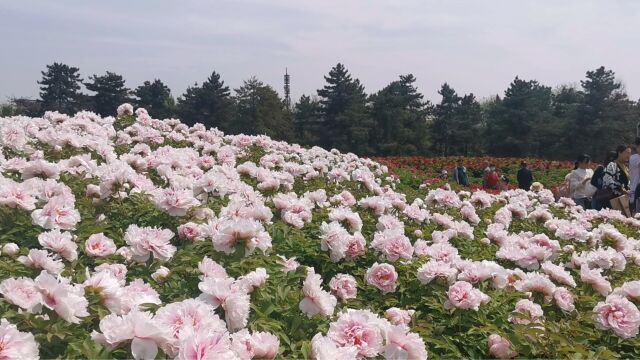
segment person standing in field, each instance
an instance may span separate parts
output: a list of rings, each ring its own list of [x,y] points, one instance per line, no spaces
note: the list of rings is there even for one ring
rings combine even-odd
[[[453,176],[455,182],[460,185],[465,187],[469,185],[467,171],[465,167],[462,159],[459,159],[457,162],[456,168],[454,169]]]
[[[488,175],[490,172],[490,164],[487,160],[485,163],[485,167],[483,171],[483,182],[482,187],[486,189],[487,187],[488,189],[488,182],[487,184]]]
[[[605,169],[603,180],[604,187],[612,190],[615,197],[629,194],[629,170],[628,166],[631,153],[631,147],[624,145],[619,145],[616,149],[616,157],[614,161],[609,162]],[[611,208],[610,204],[604,203],[603,207]]]
[[[616,159],[617,155],[616,151],[610,151],[607,155],[603,164],[597,166],[590,181],[591,185],[595,188],[597,192],[604,189],[604,182],[605,166]],[[596,199],[595,195],[592,200],[592,204],[591,208],[595,210],[601,210],[605,204],[604,204]]]
[[[583,154],[577,157],[574,170],[569,174],[568,181],[569,179],[571,197],[575,202],[578,205],[586,209],[590,209],[592,204],[592,197],[596,190],[596,188],[590,184],[593,176],[593,170],[589,168],[591,160],[589,155]]]
[[[489,171],[486,176],[486,187],[487,189],[498,190],[500,189],[500,179],[495,166],[494,164],[490,164],[489,167]]]
[[[634,212],[640,209],[637,205],[638,199],[640,196],[640,138],[635,138],[635,154],[632,155],[629,160],[630,186],[630,192],[629,196],[631,208]]]
[[[527,164],[527,163],[523,161],[520,165],[521,166],[517,173],[517,175],[518,187],[526,191],[529,191],[531,186],[533,182],[533,176],[531,170],[528,169]]]

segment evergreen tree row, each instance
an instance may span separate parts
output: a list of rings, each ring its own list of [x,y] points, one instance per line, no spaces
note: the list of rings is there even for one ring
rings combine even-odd
[[[374,94],[367,94],[361,82],[339,63],[325,77],[325,84],[314,96],[303,95],[292,109],[287,108],[282,99],[272,87],[253,77],[232,91],[215,71],[202,84],[194,83],[175,101],[168,86],[158,79],[146,82],[134,89],[127,88],[123,76],[108,71],[103,75],[92,75],[84,82],[77,68],[55,62],[42,72],[40,100],[13,99],[12,104],[1,109],[5,116],[18,113],[35,116],[50,110],[72,114],[79,110],[90,110],[104,116],[113,115],[118,105],[127,101],[146,108],[156,118],[178,117],[190,126],[198,122],[230,133],[265,134],[276,139],[337,149],[364,155],[459,155],[528,156],[550,158],[572,158],[578,153],[586,152],[598,157],[619,143],[629,142],[635,137],[636,127],[640,122],[640,103],[629,99],[613,71],[601,67],[587,72],[579,87],[564,85],[555,90],[534,80],[524,80],[516,77],[503,94],[481,102],[472,94],[458,94],[447,82],[438,90],[441,98],[437,104],[426,101],[415,85],[416,79],[412,74],[403,75]],[[89,93],[80,92],[83,85]]]

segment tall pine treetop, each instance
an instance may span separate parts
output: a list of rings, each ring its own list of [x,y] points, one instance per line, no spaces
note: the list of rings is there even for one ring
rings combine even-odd
[[[79,68],[60,63],[55,62],[51,65],[46,65],[47,70],[41,72],[42,78],[38,83],[40,85],[40,97],[44,109],[58,111],[66,113],[75,113],[78,109],[78,99],[82,81],[79,72]]]

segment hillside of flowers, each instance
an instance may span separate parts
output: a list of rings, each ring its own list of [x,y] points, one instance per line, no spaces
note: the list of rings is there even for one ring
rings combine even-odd
[[[565,177],[574,167],[573,161],[563,161],[528,158],[468,157],[457,157],[453,156],[445,157],[397,156],[388,157],[377,157],[373,159],[388,167],[389,172],[396,176],[406,185],[418,187],[422,184],[437,185],[443,185],[447,182],[452,180],[452,172],[456,165],[456,161],[462,159],[467,170],[471,189],[477,189],[481,188],[485,168],[490,164],[494,164],[501,175],[507,176],[510,180],[510,187],[517,188],[516,175],[522,161],[527,163],[534,176],[534,180],[541,183],[551,190],[563,183]],[[448,179],[442,179],[440,176],[443,169],[449,172]]]
[[[584,211],[567,198],[555,203],[551,191],[527,192],[515,190],[497,194],[408,186],[389,174],[386,167],[371,160],[314,147],[307,149],[261,136],[229,135],[198,125],[189,128],[176,119],[154,120],[146,111],[123,104],[116,119],[83,112],[70,116],[48,111],[42,118],[0,118],[0,359],[70,358],[201,359],[312,359],[567,358],[640,358],[640,293],[640,221],[610,210]]]

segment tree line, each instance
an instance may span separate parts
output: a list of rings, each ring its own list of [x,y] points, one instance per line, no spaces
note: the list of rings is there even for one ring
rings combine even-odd
[[[640,118],[640,102],[630,99],[613,71],[603,67],[587,72],[580,85],[564,85],[554,89],[535,80],[514,79],[504,93],[479,102],[473,93],[459,94],[446,82],[438,92],[441,98],[436,104],[426,100],[415,86],[416,78],[411,74],[403,75],[374,94],[367,94],[360,80],[352,76],[343,64],[337,63],[325,77],[325,85],[314,94],[303,96],[289,109],[274,88],[253,77],[232,91],[215,71],[201,84],[195,83],[175,100],[168,86],[158,79],[147,81],[133,89],[126,87],[124,76],[108,71],[102,75],[93,75],[83,80],[77,67],[56,63],[47,66],[40,81],[40,96],[38,100],[12,99],[0,109],[3,116],[22,114],[36,117],[47,111],[56,111],[72,114],[80,110],[90,110],[103,116],[114,115],[118,105],[126,101],[145,108],[156,118],[179,118],[188,125],[200,123],[234,134],[265,134],[273,138],[312,146],[316,145],[369,156],[409,155],[442,156],[460,155],[525,156],[559,159],[572,159],[579,153],[588,153],[598,158],[618,144],[632,141]]]

